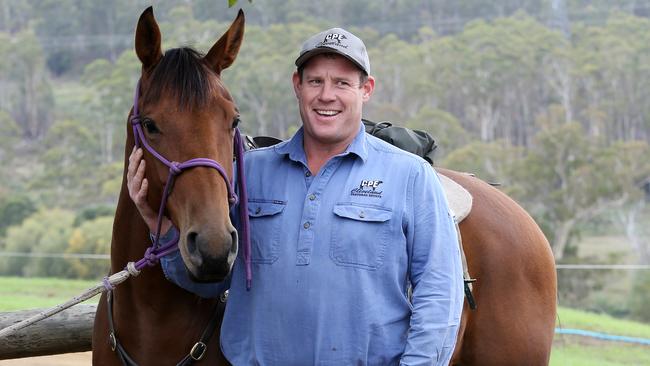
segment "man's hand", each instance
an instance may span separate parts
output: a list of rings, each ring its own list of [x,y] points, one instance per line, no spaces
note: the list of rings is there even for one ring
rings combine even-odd
[[[129,158],[129,162],[127,170],[127,185],[130,197],[134,202],[150,231],[155,234],[157,221],[157,214],[147,202],[148,181],[145,177],[146,162],[142,159],[143,155],[142,148],[134,148]],[[170,220],[166,217],[163,217],[161,225],[161,235],[165,234],[172,225]]]

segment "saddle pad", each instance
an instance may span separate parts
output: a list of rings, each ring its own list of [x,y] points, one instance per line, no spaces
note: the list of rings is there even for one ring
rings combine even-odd
[[[453,180],[442,174],[438,173],[438,176],[441,182],[453,217],[456,224],[460,223],[468,215],[471,210],[473,198],[467,190]]]

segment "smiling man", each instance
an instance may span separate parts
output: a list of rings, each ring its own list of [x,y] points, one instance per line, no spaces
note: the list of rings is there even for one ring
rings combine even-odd
[[[317,173],[320,168],[329,158],[346,150],[359,131],[363,104],[369,100],[374,88],[374,78],[369,75],[369,59],[361,40],[340,28],[334,28],[313,37],[304,44],[300,57],[295,61],[298,69],[293,76],[293,83],[303,124],[304,139],[303,144],[311,173]]]
[[[434,171],[426,161],[365,133],[361,120],[363,106],[371,97],[375,84],[365,46],[358,37],[340,28],[334,28],[315,35],[305,42],[296,61],[297,70],[292,79],[303,125],[290,140],[271,147],[249,151],[245,158],[248,189],[254,279],[252,289],[246,291],[244,262],[240,255],[235,262],[231,278],[223,284],[198,284],[192,282],[177,252],[161,260],[166,276],[176,284],[203,297],[215,296],[228,287],[230,292],[221,332],[221,347],[227,359],[237,365],[447,365],[453,352],[459,325],[462,302],[462,272],[455,228],[440,184]],[[135,152],[132,158],[129,189],[143,216],[149,215],[142,169],[136,169],[141,153]]]

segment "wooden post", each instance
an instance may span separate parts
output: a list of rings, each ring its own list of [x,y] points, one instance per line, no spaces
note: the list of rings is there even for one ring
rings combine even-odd
[[[79,304],[64,311],[18,331],[10,336],[0,339],[0,360],[75,352],[91,351],[92,330],[97,304]],[[0,313],[0,329],[4,328],[39,313],[41,309]]]

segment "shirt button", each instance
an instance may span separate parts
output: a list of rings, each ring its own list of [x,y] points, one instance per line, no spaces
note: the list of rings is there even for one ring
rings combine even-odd
[[[359,214],[360,219],[361,218],[365,218],[365,214],[362,210]]]
[[[311,176],[311,172],[309,171],[308,170],[305,174],[306,177],[310,177]]]
[[[309,228],[311,224],[309,223],[311,222],[305,222],[303,225],[304,228],[307,229]]]
[[[308,197],[310,201],[314,201],[316,199],[316,195],[314,194],[310,194],[312,195],[308,195],[310,196]]]
[[[261,207],[257,207],[255,211],[256,214],[259,214],[261,211]]]

